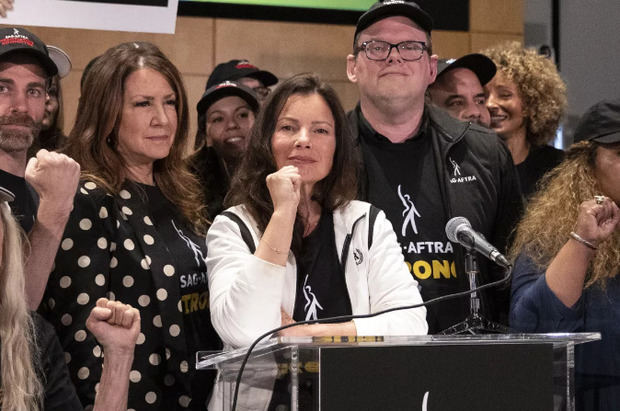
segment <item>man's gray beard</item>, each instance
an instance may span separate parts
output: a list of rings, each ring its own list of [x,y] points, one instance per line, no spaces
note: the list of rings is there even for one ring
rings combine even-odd
[[[0,150],[8,153],[26,150],[33,144],[34,136],[38,134],[40,128],[32,129],[28,132],[24,131],[4,130],[0,125]]]

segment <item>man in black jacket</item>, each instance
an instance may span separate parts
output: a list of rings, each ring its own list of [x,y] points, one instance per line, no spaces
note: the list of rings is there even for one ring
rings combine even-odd
[[[509,234],[520,213],[522,202],[517,178],[509,152],[494,133],[475,124],[460,122],[437,109],[425,105],[425,90],[436,78],[438,57],[432,54],[431,35],[432,21],[429,15],[414,2],[388,0],[375,4],[358,19],[353,52],[347,58],[347,73],[350,80],[358,85],[361,100],[349,117],[358,138],[363,161],[360,183],[360,196],[385,211],[397,234],[406,261],[414,278],[420,282],[424,300],[468,289],[468,281],[463,269],[463,249],[447,240],[444,228],[447,221],[454,216],[464,216],[501,251],[505,250]],[[437,333],[465,319],[469,312],[469,300],[462,298],[428,307],[429,333]],[[505,322],[508,308],[508,292],[507,288],[483,294],[483,315],[490,320]],[[481,283],[501,278],[503,272],[480,260]]]

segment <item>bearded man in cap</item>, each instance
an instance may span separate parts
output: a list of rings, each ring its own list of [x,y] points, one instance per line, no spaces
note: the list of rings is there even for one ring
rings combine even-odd
[[[424,300],[468,289],[468,281],[463,268],[463,248],[447,240],[444,228],[447,221],[456,216],[467,217],[474,229],[482,233],[502,252],[506,247],[508,236],[521,210],[521,198],[517,177],[509,152],[494,133],[480,126],[455,120],[444,112],[425,103],[425,92],[437,75],[437,56],[433,55],[431,39],[432,18],[414,2],[399,0],[387,0],[375,4],[358,19],[352,52],[347,58],[348,79],[359,86],[360,102],[349,115],[350,122],[356,133],[363,161],[360,180],[360,197],[384,210],[395,229],[407,264],[420,285]],[[437,333],[465,319],[469,312],[469,302],[464,298],[428,306],[427,311],[429,333]],[[482,295],[483,316],[494,321],[507,322],[508,291],[493,290]],[[484,261],[479,261],[482,283],[503,278],[503,272]]]
[[[73,199],[79,179],[80,167],[73,159],[61,154],[41,150],[28,162],[27,151],[39,132],[44,115],[49,81],[53,75],[70,70],[70,62],[65,54],[57,48],[49,48],[39,39],[24,28],[1,28],[0,33],[0,184],[15,194],[15,200],[11,204],[13,212],[29,236],[31,246],[26,268],[26,292],[30,309],[36,309],[40,303],[65,226],[73,206]]]

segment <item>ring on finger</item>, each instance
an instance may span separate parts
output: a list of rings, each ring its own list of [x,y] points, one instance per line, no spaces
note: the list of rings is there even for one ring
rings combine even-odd
[[[606,197],[602,195],[596,195],[594,196],[596,203],[596,204],[600,205],[601,204],[605,201]]]

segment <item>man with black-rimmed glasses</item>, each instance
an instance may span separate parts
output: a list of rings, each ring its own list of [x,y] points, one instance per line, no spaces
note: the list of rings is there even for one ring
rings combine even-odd
[[[411,273],[421,285],[424,300],[467,289],[468,283],[463,268],[462,249],[447,239],[444,228],[447,221],[454,216],[464,216],[500,250],[505,250],[509,233],[515,223],[521,210],[521,197],[516,174],[508,150],[493,132],[473,124],[459,122],[438,109],[425,105],[425,92],[437,75],[437,56],[433,55],[431,39],[432,18],[415,3],[401,0],[388,0],[375,3],[357,22],[352,54],[347,56],[347,76],[359,88],[360,102],[348,116],[358,138],[363,164],[360,176],[360,197],[384,210],[393,225]],[[468,299],[458,299],[428,307],[427,314],[429,333],[437,333],[465,319],[469,311]],[[505,322],[508,308],[508,291],[483,294],[483,313],[487,319]],[[480,260],[481,283],[502,277],[502,273],[493,270]]]

